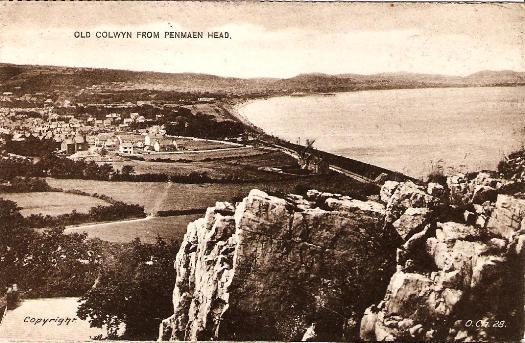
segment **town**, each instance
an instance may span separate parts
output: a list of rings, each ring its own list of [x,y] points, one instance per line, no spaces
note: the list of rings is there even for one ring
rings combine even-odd
[[[33,142],[46,142],[48,146],[54,147],[53,152],[74,159],[86,159],[96,161],[106,161],[119,157],[136,157],[142,155],[158,155],[214,149],[240,147],[250,139],[235,121],[221,120],[217,121],[215,117],[204,113],[219,110],[216,104],[211,103],[216,99],[209,97],[199,97],[189,100],[182,100],[176,103],[170,102],[144,101],[109,103],[78,103],[62,97],[51,98],[52,94],[39,93],[16,95],[12,92],[3,92],[0,98],[0,134],[9,138],[12,146]],[[202,130],[203,122],[196,123],[194,117],[205,118],[210,130]],[[222,142],[212,138],[225,138]],[[188,136],[193,134],[197,137]]]

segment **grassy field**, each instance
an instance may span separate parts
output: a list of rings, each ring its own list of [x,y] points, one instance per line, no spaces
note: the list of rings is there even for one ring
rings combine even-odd
[[[219,149],[235,147],[235,145],[216,141],[200,139],[184,138],[174,138],[170,137],[169,139],[173,140],[176,142],[179,149],[192,150],[200,150]]]
[[[138,237],[145,243],[155,243],[158,235],[165,240],[174,239],[181,242],[186,231],[187,224],[203,216],[199,214],[187,215],[164,217],[150,217],[141,219],[119,222],[92,224],[66,228],[65,233],[87,233],[89,238],[97,238],[107,241],[121,243],[129,242]]]
[[[8,199],[17,203],[17,205],[23,209],[20,211],[23,216],[28,216],[32,214],[38,214],[55,216],[62,214],[70,213],[74,210],[80,213],[86,213],[93,207],[101,205],[105,206],[110,204],[107,202],[93,197],[59,192],[32,192],[30,193],[0,193],[0,198]]]
[[[343,176],[336,174],[315,176],[291,179],[276,180],[272,182],[265,181],[235,184],[182,184],[162,182],[120,182],[66,179],[47,179],[50,186],[67,190],[75,189],[87,192],[107,195],[116,200],[145,206],[146,212],[153,213],[159,211],[196,209],[214,206],[216,201],[231,201],[238,200],[247,195],[250,190],[256,188],[264,191],[289,193],[294,192],[297,186],[305,188],[342,192],[343,193],[364,192],[363,185]]]
[[[114,162],[110,164],[120,171],[125,164],[133,167],[136,174],[160,173],[173,176],[188,175],[192,172],[207,173],[210,177],[218,179],[222,178],[235,177],[236,180],[259,180],[270,181],[282,179],[282,175],[275,173],[260,170],[259,167],[292,167],[297,166],[296,160],[289,156],[279,152],[275,151],[258,150],[258,154],[254,155],[248,153],[245,155],[209,161],[177,162],[134,161],[136,160]]]
[[[229,158],[237,158],[247,156],[255,156],[266,153],[266,150],[252,147],[238,147],[224,146],[223,144],[223,149],[216,149],[212,151],[187,152],[175,153],[164,153],[146,154],[142,156],[147,160],[164,159],[168,159],[174,161],[202,161]]]

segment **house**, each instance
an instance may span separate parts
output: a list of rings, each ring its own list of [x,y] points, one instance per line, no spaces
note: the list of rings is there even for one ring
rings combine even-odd
[[[76,135],[73,139],[75,144],[75,148],[76,152],[80,151],[84,151],[88,150],[88,143],[85,136],[80,135]]]
[[[99,133],[95,138],[94,143],[95,147],[100,148],[106,148],[113,147],[117,145],[118,141],[114,136],[113,134],[107,133]]]
[[[119,146],[119,152],[123,154],[133,154],[133,144],[131,143],[121,143]]]
[[[119,143],[119,152],[129,154],[133,154],[133,150],[134,146],[136,146],[138,142],[142,143],[143,137],[140,135],[132,134],[128,134],[122,133],[124,134],[120,134],[117,136]]]
[[[148,146],[152,147],[154,146],[156,140],[157,141],[164,137],[162,135],[154,134],[149,134],[144,137],[144,145],[148,147]]]
[[[161,148],[161,145],[159,141],[157,139],[154,143],[153,147],[154,149],[154,151],[159,152],[160,152]]]
[[[65,152],[68,155],[74,154],[76,152],[75,149],[75,144],[72,138],[67,138],[61,142],[61,151]]]
[[[79,151],[84,151],[88,150],[89,147],[87,141],[85,137],[80,135],[78,135],[72,138],[67,138],[62,141],[61,146],[61,151],[63,151],[68,155],[70,155],[78,152]]]
[[[168,151],[178,150],[178,147],[174,139],[160,134],[153,134],[149,133],[144,138],[144,144],[145,150],[150,150],[152,149],[157,152],[160,152],[161,150]]]
[[[111,114],[107,114],[106,117],[107,118],[120,119],[120,114],[114,113],[109,113]]]

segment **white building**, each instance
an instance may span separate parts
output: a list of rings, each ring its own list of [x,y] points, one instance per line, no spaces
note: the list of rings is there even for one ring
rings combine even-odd
[[[121,143],[119,146],[119,152],[123,154],[133,154],[133,144],[131,143]]]

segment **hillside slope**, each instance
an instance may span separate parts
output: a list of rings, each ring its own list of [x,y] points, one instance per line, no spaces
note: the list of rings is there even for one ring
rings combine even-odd
[[[476,86],[505,85],[518,85],[525,84],[525,73],[509,71],[484,71],[465,77],[403,73],[387,73],[370,75],[348,74],[335,75],[317,74],[304,74],[285,79],[265,78],[257,78],[245,79],[193,73],[172,73],[144,72],[104,69],[0,64],[0,91],[26,92],[62,90],[67,92],[97,85],[104,85],[109,90],[130,89],[152,89],[170,91],[234,94],[243,95],[261,93],[274,93],[347,91],[362,89],[414,88],[419,87]]]

